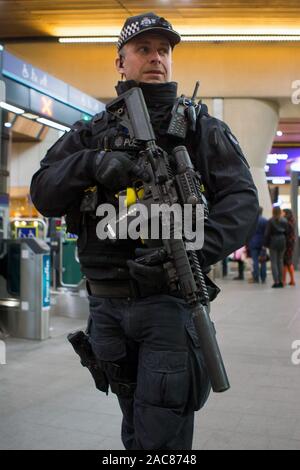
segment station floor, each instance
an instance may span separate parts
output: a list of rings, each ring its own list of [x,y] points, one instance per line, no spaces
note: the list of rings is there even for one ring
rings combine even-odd
[[[300,277],[298,273],[296,286],[283,289],[271,289],[270,276],[266,285],[250,284],[246,281],[234,281],[230,278],[218,282],[223,291],[211,307],[218,333],[218,339],[231,383],[231,389],[223,394],[212,394],[204,409],[196,414],[193,449],[206,450],[232,449],[236,450],[257,449],[300,449],[300,365],[293,365],[291,358],[293,353],[292,344],[295,340],[300,340]],[[121,414],[114,394],[106,396],[95,389],[89,373],[81,367],[77,358],[66,339],[66,334],[84,325],[83,320],[59,317],[52,317],[52,338],[43,342],[6,338],[7,352],[7,365],[0,365],[0,449],[81,449],[108,450],[123,449],[120,437]]]

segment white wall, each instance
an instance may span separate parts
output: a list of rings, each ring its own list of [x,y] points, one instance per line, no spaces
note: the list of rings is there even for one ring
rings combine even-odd
[[[11,187],[19,187],[30,186],[31,179],[33,175],[40,167],[40,161],[45,155],[47,151],[60,136],[61,132],[50,128],[45,138],[42,142],[29,142],[23,143],[13,142],[11,146],[11,151],[9,161],[10,180],[8,185]]]

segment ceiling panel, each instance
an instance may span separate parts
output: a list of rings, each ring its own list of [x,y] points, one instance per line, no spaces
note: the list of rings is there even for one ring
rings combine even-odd
[[[249,27],[262,26],[300,29],[300,0],[246,0],[226,1],[207,0],[203,1],[189,0],[158,0],[154,1],[118,0],[62,0],[58,1],[40,0],[0,0],[0,38],[6,38],[40,36],[53,36],[75,34],[116,34],[127,16],[149,11],[153,11],[168,18],[182,32],[186,32],[186,27],[192,30],[189,32],[200,32],[199,28],[217,28],[238,26]]]
[[[53,36],[68,35],[117,34],[127,16],[153,11],[165,17],[172,22],[174,27],[183,33],[205,32],[209,29],[221,30],[228,28],[242,28],[250,32],[257,28],[280,29],[287,33],[296,29],[300,35],[300,0],[238,0],[234,1],[224,0],[205,0],[201,1],[191,0],[154,0],[150,1],[122,0],[8,0],[0,0],[0,38],[4,43],[6,39],[34,37],[45,38]],[[280,122],[279,128],[284,132],[283,137],[276,137],[276,142],[300,142],[300,124],[297,120],[292,122]]]

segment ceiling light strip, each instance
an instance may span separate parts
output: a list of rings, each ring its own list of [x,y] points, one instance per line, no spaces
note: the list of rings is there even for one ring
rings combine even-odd
[[[182,41],[185,42],[268,42],[281,41],[279,42],[286,41],[300,41],[300,35],[199,35],[195,36],[182,36]]]
[[[16,114],[22,114],[26,111],[22,109],[15,106],[9,104],[5,102],[1,101],[0,103],[0,107],[8,111],[12,112]]]
[[[289,42],[300,41],[300,34],[298,35],[266,34],[253,35],[249,34],[241,35],[234,35],[226,34],[224,35],[181,35],[182,42],[277,42],[275,41],[284,42]],[[119,37],[115,36],[107,36],[99,37],[62,37],[58,39],[59,43],[65,44],[76,43],[116,43]]]
[[[49,120],[45,118],[39,118],[35,120],[40,123],[59,130],[67,132],[71,129],[69,127],[65,126],[53,121]]]
[[[63,37],[58,39],[59,43],[115,43],[118,41],[118,37]]]

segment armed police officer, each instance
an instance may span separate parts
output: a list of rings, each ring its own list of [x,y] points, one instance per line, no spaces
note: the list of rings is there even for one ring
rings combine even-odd
[[[141,241],[127,239],[114,241],[97,239],[96,228],[99,218],[96,214],[97,205],[106,202],[115,202],[116,193],[130,187],[136,179],[147,181],[147,170],[137,163],[135,145],[127,131],[114,116],[105,111],[95,116],[91,122],[79,122],[48,151],[32,181],[31,190],[32,201],[44,216],[66,216],[68,231],[78,234],[78,252],[82,271],[87,279],[90,308],[90,317],[87,330],[92,354],[82,361],[87,365],[92,363],[91,355],[95,358],[93,371],[101,371],[97,385],[100,390],[116,392],[123,415],[122,428],[122,440],[126,449],[192,449],[194,412],[204,406],[210,391],[210,383],[200,341],[191,318],[190,307],[180,294],[180,289],[174,293],[170,288],[162,265],[146,266],[138,264],[134,259],[144,251]],[[177,145],[185,145],[196,168],[201,175],[209,207],[209,216],[205,223],[204,249],[197,253],[201,266],[205,270],[244,244],[254,230],[258,211],[257,193],[244,156],[236,140],[224,123],[209,116],[205,104],[197,110],[195,121],[185,136],[179,137],[170,132],[169,125],[177,93],[177,84],[171,81],[172,50],[181,40],[169,22],[152,12],[127,18],[119,38],[116,68],[125,81],[118,82],[116,89],[119,96],[134,87],[140,87],[146,103],[158,146],[169,154]],[[214,288],[210,286],[211,298],[215,295]]]

